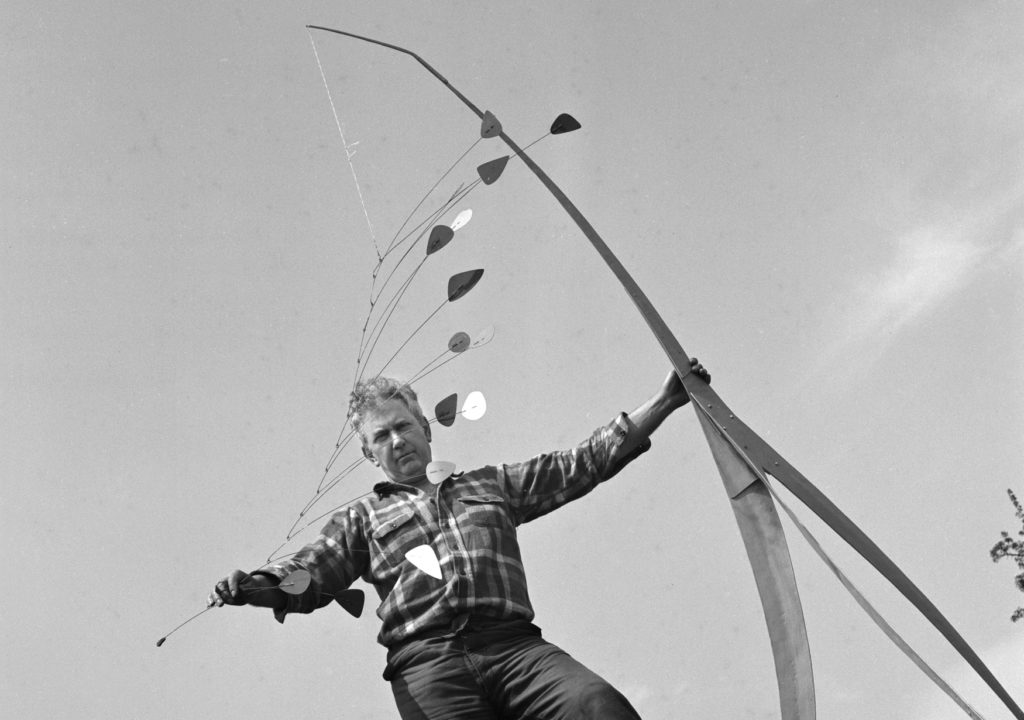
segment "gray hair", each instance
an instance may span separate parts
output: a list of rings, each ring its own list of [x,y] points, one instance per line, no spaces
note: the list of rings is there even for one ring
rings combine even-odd
[[[359,434],[364,450],[367,444],[361,430],[363,421],[367,414],[390,400],[398,400],[408,408],[419,423],[426,428],[429,424],[420,407],[416,393],[409,384],[392,378],[379,376],[368,380],[358,382],[350,393],[347,417],[354,431]]]

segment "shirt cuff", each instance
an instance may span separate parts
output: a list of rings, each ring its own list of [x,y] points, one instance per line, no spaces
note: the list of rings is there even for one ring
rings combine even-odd
[[[291,606],[297,598],[291,595],[285,594],[286,599],[286,603],[285,607],[279,610],[273,609],[274,618],[283,625],[286,615],[290,612],[296,611]],[[276,568],[268,569],[267,568],[256,570],[250,573],[251,576],[261,575],[273,579],[279,583],[283,579],[284,575],[280,568]]]
[[[622,412],[611,422],[612,447],[609,465],[609,471],[605,479],[611,478],[637,457],[650,449],[652,443],[649,436],[641,436],[640,431],[630,419],[626,412]]]

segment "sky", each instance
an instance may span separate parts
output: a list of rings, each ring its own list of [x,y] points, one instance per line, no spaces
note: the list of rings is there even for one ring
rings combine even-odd
[[[988,550],[1016,521],[1005,490],[1023,490],[1024,446],[1024,10],[1018,2],[827,2],[293,3],[53,3],[6,0],[0,30],[0,332],[0,501],[8,589],[0,618],[3,715],[17,718],[395,717],[371,602],[359,621],[333,606],[279,625],[263,609],[217,608],[181,628],[158,650],[154,642],[202,608],[213,583],[236,567],[256,568],[278,547],[323,476],[345,418],[377,255],[435,183],[417,218],[476,177],[475,165],[507,153],[496,138],[476,144],[480,121],[410,57],[304,27],[333,26],[413,49],[479,106],[492,111],[521,146],[542,137],[558,112],[572,112],[583,129],[544,139],[529,150],[600,232],[732,409],[857,522],[943,611],[1020,703],[1024,700],[1024,628],[1008,619],[1024,598],[1013,584],[1014,567],[990,562]],[[593,494],[519,530],[532,596],[544,634],[622,689],[644,717],[779,717],[770,646],[754,583],[726,495],[693,413],[687,407],[661,426],[648,453]],[[424,406],[478,389],[488,398],[486,416],[434,431],[434,455],[464,469],[569,446],[656,391],[670,366],[627,296],[575,226],[522,164],[513,160],[495,185],[475,188],[442,219],[469,207],[473,219],[417,273],[366,365],[375,370],[440,303],[452,273],[482,267],[480,285],[436,314],[386,369],[407,378],[445,350],[452,333],[494,327],[494,337],[416,383]],[[819,717],[937,720],[965,715],[880,633],[789,524],[786,528],[811,643]],[[1011,716],[927,622],[794,498],[790,505],[881,612],[947,681],[989,720]],[[346,476],[318,508],[344,504],[377,481],[369,466]]]

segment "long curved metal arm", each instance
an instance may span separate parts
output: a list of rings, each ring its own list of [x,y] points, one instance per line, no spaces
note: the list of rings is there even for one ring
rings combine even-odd
[[[689,357],[648,298],[583,214],[545,172],[502,130],[499,136],[558,200],[618,279],[682,379],[713,452],[733,504],[760,591],[773,646],[784,720],[813,720],[815,710],[806,635],[799,599],[789,563],[789,556],[773,502],[762,490],[766,473],[779,480],[892,583],[925,616],[954,647],[1019,720],[1024,720],[1023,712],[975,652],[931,602],[877,546],[819,490],[729,410],[714,391],[690,371]],[[362,40],[409,55],[446,86],[483,121],[484,113],[420,56],[404,48],[367,37],[322,26],[310,25],[306,27]],[[748,500],[736,505],[747,494],[767,500]]]

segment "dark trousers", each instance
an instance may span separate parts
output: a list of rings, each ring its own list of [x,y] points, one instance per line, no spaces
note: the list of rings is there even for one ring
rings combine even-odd
[[[385,679],[389,679],[401,717],[407,720],[640,720],[639,716],[623,695],[601,678],[556,646],[543,640],[539,629],[525,620],[479,625],[471,624],[460,631],[426,639],[415,640],[389,652]]]

